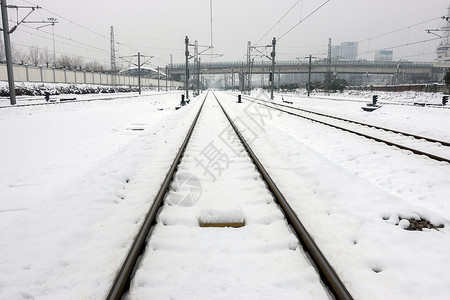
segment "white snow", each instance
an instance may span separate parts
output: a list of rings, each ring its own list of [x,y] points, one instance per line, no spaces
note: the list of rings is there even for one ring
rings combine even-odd
[[[241,208],[237,205],[232,205],[221,204],[213,206],[207,207],[203,207],[200,212],[200,222],[203,224],[212,224],[210,225],[217,224],[243,224],[245,218]]]
[[[183,184],[186,171],[200,180],[202,191],[201,197],[192,199],[189,206],[185,200],[181,203],[168,202],[163,207],[158,223],[155,227],[138,270],[131,284],[130,292],[126,299],[176,298],[181,299],[273,299],[281,297],[288,299],[329,299],[318,280],[318,275],[299,249],[298,242],[287,225],[281,213],[240,143],[233,143],[230,148],[220,139],[220,133],[228,127],[228,122],[213,97],[209,96],[180,166],[181,178],[177,178],[168,196],[187,194],[192,186],[197,186],[194,182]],[[232,221],[241,220],[245,214],[245,226],[237,228],[200,227],[199,220],[214,221]],[[204,168],[215,154],[220,153],[213,161],[210,168]]]
[[[450,252],[444,249],[450,246],[449,225],[450,165],[442,163],[324,126],[251,105],[247,101],[240,107],[235,104],[235,96],[228,96],[229,100],[224,102],[228,109],[235,111],[235,117],[247,121],[241,123],[241,128],[251,127],[253,131],[245,130],[244,135],[251,140],[256,153],[327,257],[349,288],[351,294],[358,299],[406,299],[410,297],[421,299],[444,299],[450,292],[448,284],[450,277],[446,271],[450,265]],[[445,224],[445,229],[414,232],[404,230],[404,222],[398,226],[399,218],[419,218],[419,216],[436,224]],[[449,111],[419,109],[412,107],[408,111],[412,119],[418,114],[426,114],[441,126],[435,128],[438,136],[446,136],[450,130],[444,126]],[[298,105],[313,102],[318,108],[322,102],[323,110],[331,110],[334,103],[327,100],[293,98]],[[386,106],[384,126],[401,123],[392,114],[391,107]],[[364,113],[352,102],[346,102],[346,112],[355,118]],[[414,121],[405,122],[414,133]],[[339,113],[345,109],[341,105],[334,113]]]
[[[104,299],[136,233],[199,107],[205,93],[177,111],[181,94],[154,93],[143,97],[123,99],[0,109],[0,299]],[[236,104],[236,94],[216,93],[239,126],[264,165],[355,299],[446,299],[450,293],[450,203],[450,165],[439,162],[324,126],[246,103]],[[296,241],[259,176],[218,112],[216,103],[204,107],[208,113],[195,131],[150,241],[149,255],[142,262],[142,273],[133,280],[130,298],[137,299],[150,295],[160,298],[199,299],[203,298],[314,299],[326,297],[316,282],[317,274],[300,251]],[[448,123],[450,109],[385,105],[369,114],[359,108],[371,99],[368,94],[357,94],[361,102],[328,100],[323,96],[308,99],[298,95],[285,95],[294,105],[449,141],[450,133]],[[224,203],[242,209],[246,225],[241,228],[200,228],[199,223],[202,208],[208,210]],[[440,95],[420,93],[378,93],[379,99],[400,102],[438,102]],[[407,231],[407,218],[420,218],[446,226],[438,230]],[[214,146],[222,151],[220,165],[206,169],[208,149]],[[266,94],[254,91],[253,96],[268,98]]]

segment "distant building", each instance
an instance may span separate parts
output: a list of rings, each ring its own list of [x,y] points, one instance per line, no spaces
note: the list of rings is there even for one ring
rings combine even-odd
[[[375,54],[375,61],[392,61],[393,59],[393,50],[377,50]]]
[[[352,61],[357,60],[358,52],[358,43],[356,42],[344,42],[340,44],[340,57],[345,60],[349,60]]]
[[[442,33],[443,37],[436,51],[437,55],[436,61],[446,62],[450,62],[450,23],[446,21],[446,25],[442,27],[441,28]],[[450,16],[450,6],[448,9],[447,16]]]
[[[331,58],[334,60],[336,60],[340,58],[340,46],[332,45],[331,48]]]

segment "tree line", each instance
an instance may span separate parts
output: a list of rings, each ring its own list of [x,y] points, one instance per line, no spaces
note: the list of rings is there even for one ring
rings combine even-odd
[[[39,67],[44,67],[49,68],[54,67],[58,69],[77,70],[95,71],[99,72],[108,70],[107,66],[96,61],[85,61],[84,57],[77,56],[61,55],[54,60],[53,53],[47,48],[41,48],[30,46],[28,50],[19,49],[19,48],[12,45],[11,56],[14,64],[23,65],[29,65]],[[0,62],[4,63],[6,58],[5,57],[4,44],[0,42]]]

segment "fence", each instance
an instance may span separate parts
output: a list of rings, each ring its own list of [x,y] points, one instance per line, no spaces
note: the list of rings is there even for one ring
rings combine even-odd
[[[138,86],[138,77],[136,76],[120,75],[108,73],[93,72],[80,70],[70,70],[38,67],[23,65],[13,65],[14,79],[17,82],[30,82],[53,83],[85,84],[106,85],[113,85],[113,75],[115,78],[115,85]],[[158,80],[146,77],[141,77],[141,86],[158,86]],[[0,64],[0,81],[8,81],[6,64]],[[185,85],[181,82],[173,81],[168,80],[167,84],[171,87],[177,87]],[[160,86],[163,87],[166,83],[166,79],[160,79]]]

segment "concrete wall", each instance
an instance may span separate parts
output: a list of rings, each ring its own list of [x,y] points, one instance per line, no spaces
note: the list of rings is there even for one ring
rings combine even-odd
[[[82,84],[111,85],[112,83],[112,74],[70,70],[56,69],[19,65],[14,65],[13,68],[15,82],[28,82],[57,83]],[[116,85],[125,85],[138,86],[138,79],[136,76],[116,75]],[[158,79],[141,78],[141,86],[145,87],[158,85]],[[0,81],[8,81],[6,64],[0,63]],[[183,86],[184,82],[169,81],[168,86],[176,87]],[[166,84],[165,79],[160,79],[160,87],[164,88]]]

